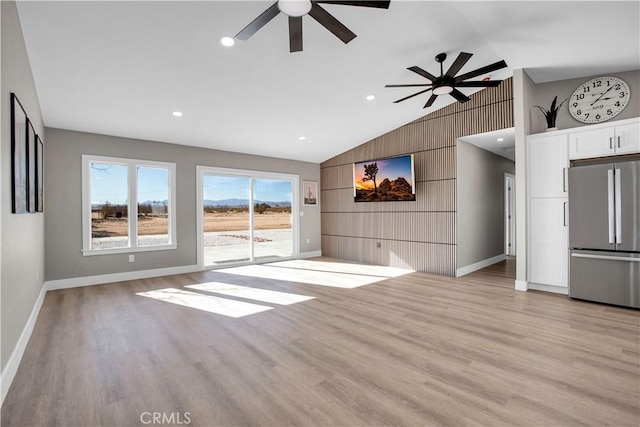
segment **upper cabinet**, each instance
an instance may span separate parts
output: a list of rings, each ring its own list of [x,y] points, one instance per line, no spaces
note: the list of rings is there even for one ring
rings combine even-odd
[[[568,137],[567,134],[558,134],[554,132],[553,134],[541,134],[528,137],[530,190],[532,198],[549,197],[567,197],[567,169],[569,165],[567,142]]]
[[[640,124],[637,118],[592,126],[569,132],[569,156],[570,160],[602,157],[623,154],[640,153]]]

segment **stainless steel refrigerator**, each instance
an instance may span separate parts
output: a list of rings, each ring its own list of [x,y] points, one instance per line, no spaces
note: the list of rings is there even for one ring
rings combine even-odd
[[[568,171],[570,274],[569,287],[569,295],[574,298],[630,307],[640,308],[640,159],[620,159],[606,162],[576,163]]]

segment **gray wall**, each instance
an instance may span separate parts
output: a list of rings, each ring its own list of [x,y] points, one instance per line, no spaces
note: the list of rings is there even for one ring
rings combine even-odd
[[[11,214],[11,130],[10,93],[15,92],[34,125],[35,130],[46,143],[39,104],[15,3],[11,1],[1,1],[1,81],[0,85],[1,119],[0,175],[1,197],[1,282],[0,286],[1,312],[1,348],[0,363],[3,370],[14,349],[43,286],[44,278],[44,214]]]
[[[505,173],[515,174],[515,162],[475,146],[461,139],[457,145],[457,208],[457,228],[458,232],[457,249],[457,269],[506,253],[504,249],[505,240],[504,229],[504,201]]]
[[[528,102],[530,107],[529,111],[531,123],[530,134],[544,132],[546,128],[546,123],[544,117],[540,111],[533,106],[537,105],[548,108],[556,94],[559,102],[570,96],[579,86],[590,79],[602,76],[600,75],[593,76],[545,83],[535,84],[534,89]],[[640,116],[640,70],[615,73],[607,73],[606,75],[620,78],[626,82],[629,86],[631,94],[631,98],[625,109],[610,121],[621,120]],[[568,111],[568,100],[560,109],[556,123],[559,129],[565,129],[589,125],[574,119]]]
[[[197,261],[196,198],[196,165],[298,174],[301,180],[319,180],[320,173],[318,164],[219,151],[193,147],[47,128],[47,155],[45,161],[45,178],[49,185],[45,200],[47,214],[45,226],[46,234],[46,279],[51,280],[170,267],[195,265]],[[176,162],[177,188],[177,249],[136,253],[135,262],[129,263],[127,254],[120,254],[93,256],[81,256],[82,237],[81,154],[101,155],[159,161]],[[300,252],[320,251],[320,210],[318,206],[304,206],[299,207],[304,211],[304,216],[300,218]],[[311,244],[305,243],[308,237]]]
[[[513,127],[512,81],[508,79],[497,88],[486,89],[476,93],[464,104],[454,103],[322,163],[322,247],[323,255],[382,265],[386,265],[451,276],[455,275],[457,255],[456,205],[456,142],[459,137]],[[352,163],[356,162],[410,153],[415,154],[416,202],[392,202],[354,203]]]

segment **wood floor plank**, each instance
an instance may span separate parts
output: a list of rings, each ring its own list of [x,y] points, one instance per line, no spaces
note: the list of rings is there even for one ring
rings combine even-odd
[[[512,258],[458,279],[370,266],[327,258],[259,265],[47,292],[30,341],[1,411],[1,426],[118,426],[143,425],[141,414],[154,412],[183,417],[187,412],[192,426],[412,426],[423,425],[488,426],[593,425],[638,426],[640,422],[640,311],[574,300],[564,296],[538,292],[518,292],[513,289],[515,262]],[[176,288],[213,304],[258,304],[271,310],[236,318],[139,295]],[[212,282],[301,295],[314,298],[289,305],[254,300],[246,290],[225,296],[187,286]]]

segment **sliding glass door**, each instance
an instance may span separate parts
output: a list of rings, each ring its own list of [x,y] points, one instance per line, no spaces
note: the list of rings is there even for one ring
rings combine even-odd
[[[267,261],[290,257],[297,254],[297,222],[293,212],[297,212],[298,202],[297,198],[298,176],[204,167],[198,166],[199,183],[198,194],[198,224],[200,235],[198,252],[199,264],[204,268],[246,263]]]

